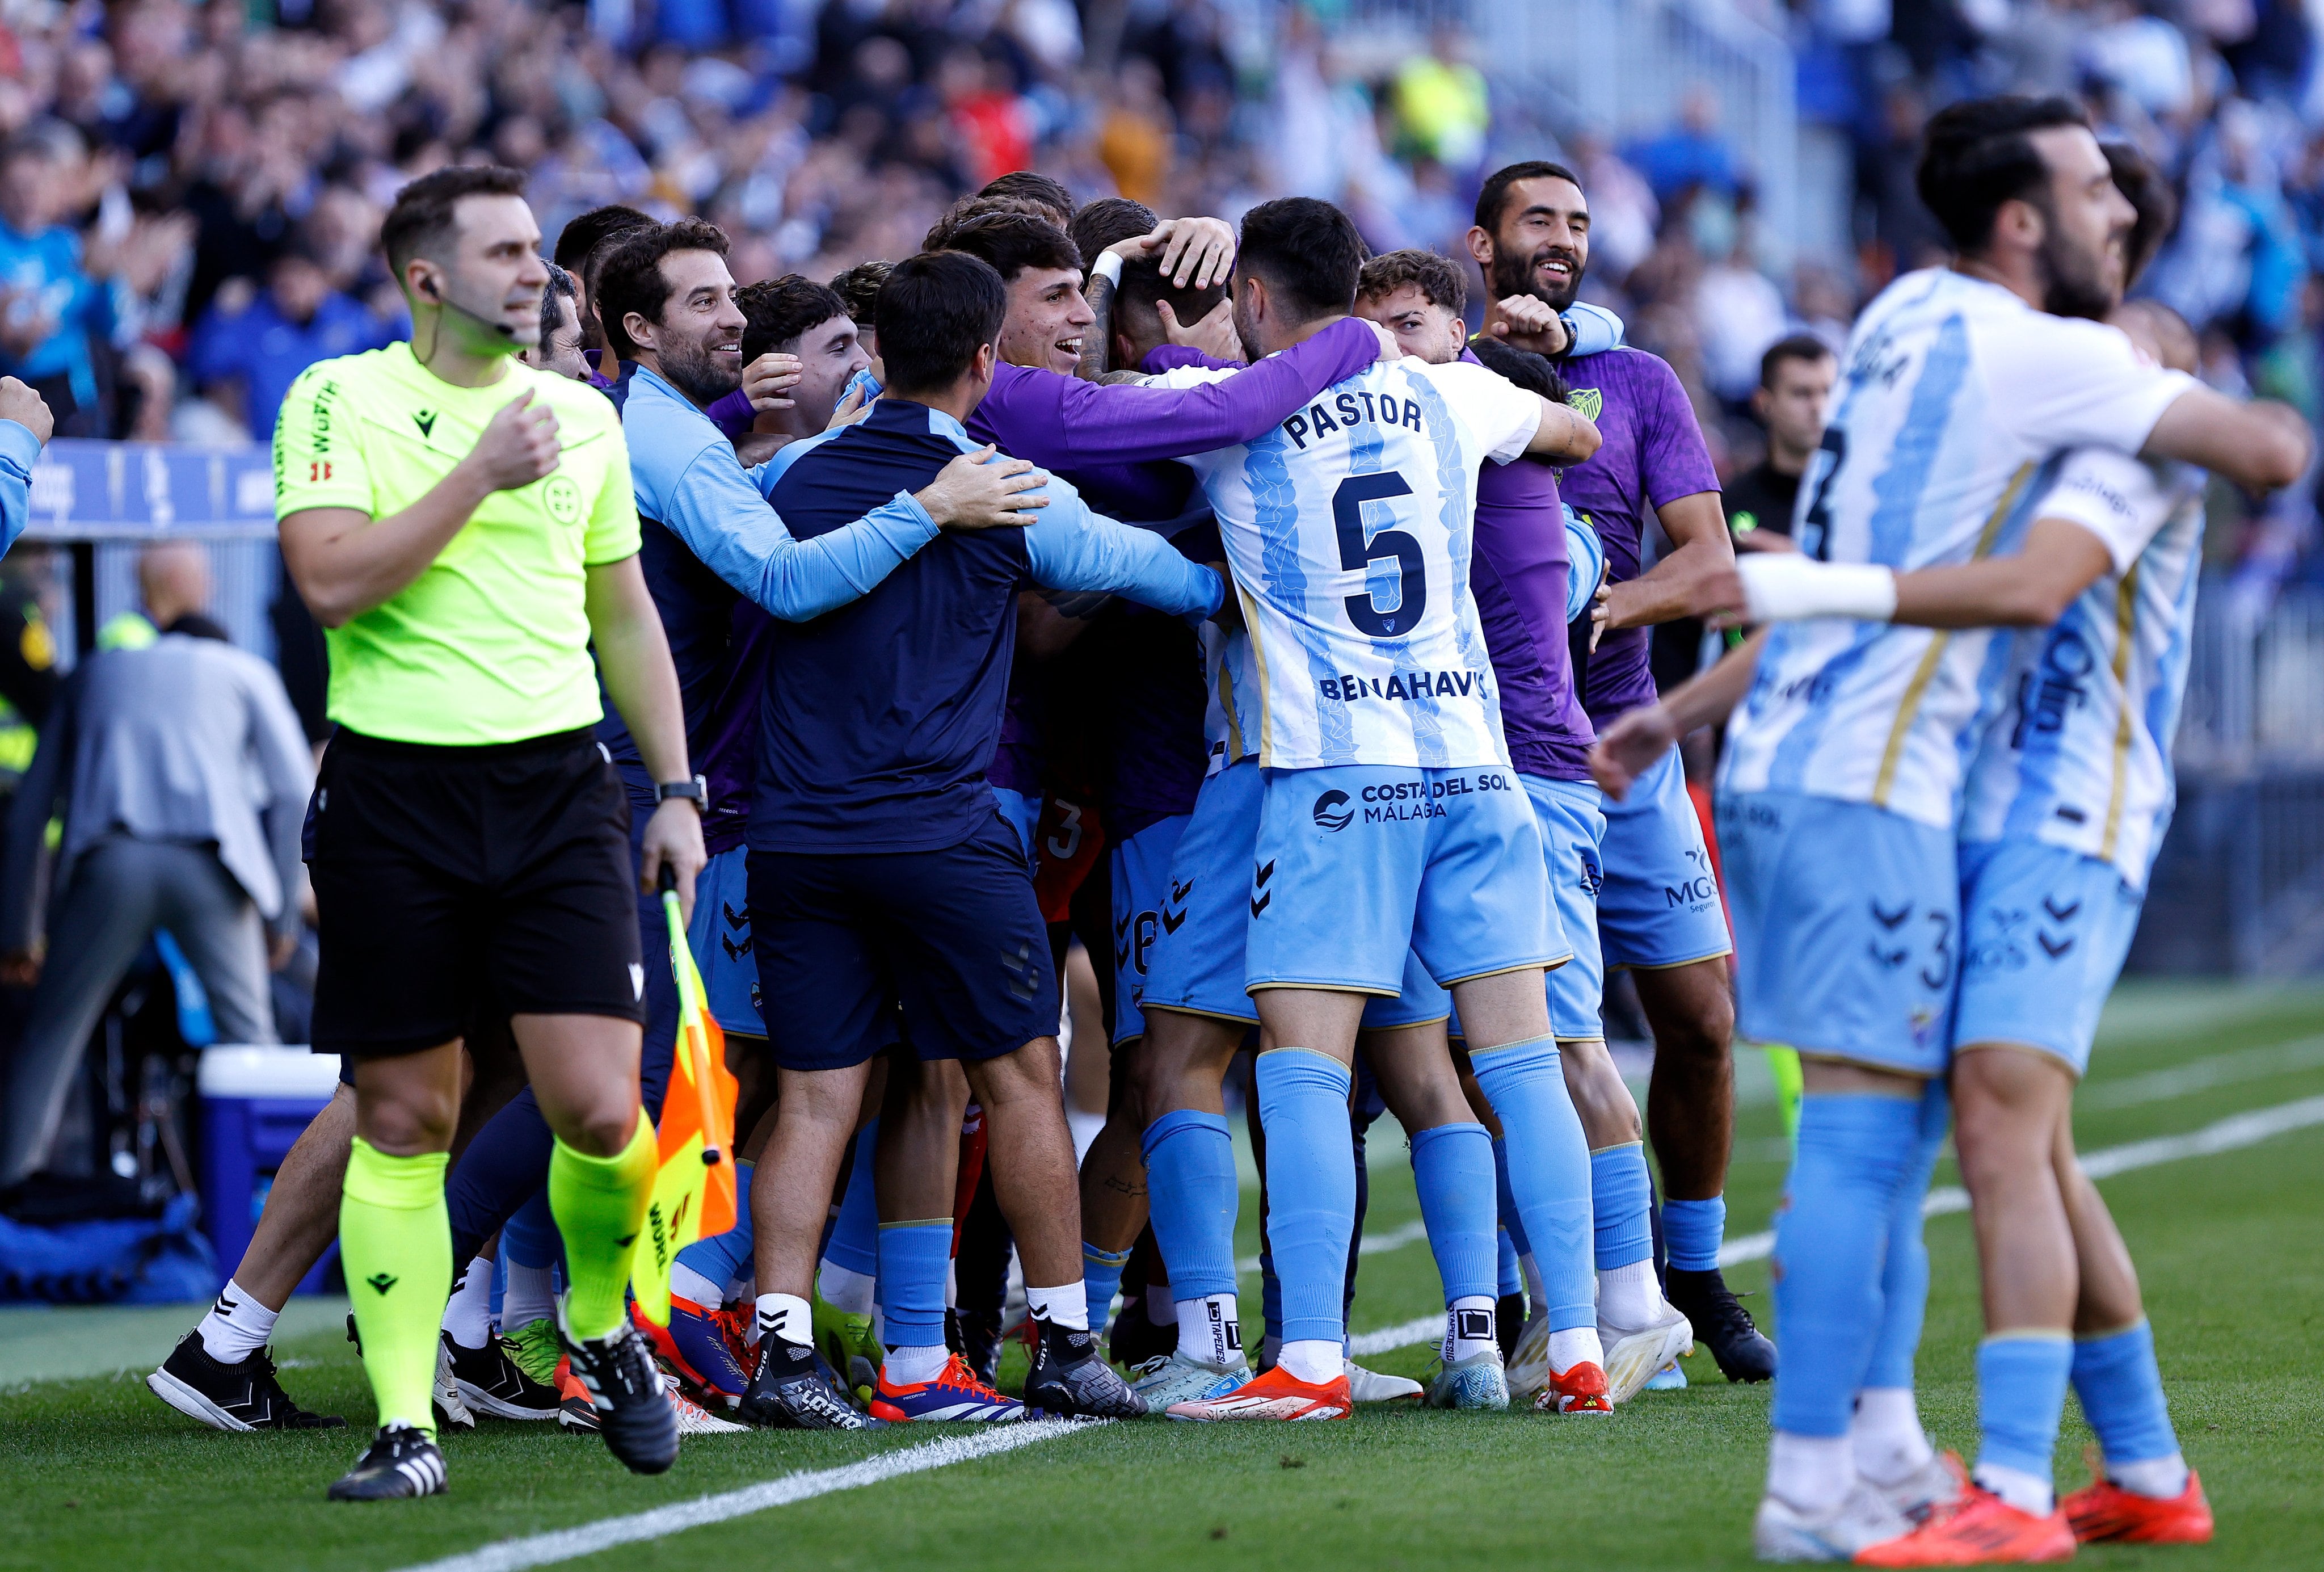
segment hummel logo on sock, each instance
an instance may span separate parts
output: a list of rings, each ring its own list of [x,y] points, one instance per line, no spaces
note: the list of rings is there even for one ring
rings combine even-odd
[[[400,1279],[387,1272],[378,1272],[364,1280],[367,1284],[383,1296],[392,1289]]]

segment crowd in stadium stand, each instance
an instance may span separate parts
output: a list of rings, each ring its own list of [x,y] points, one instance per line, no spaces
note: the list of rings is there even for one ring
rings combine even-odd
[[[1085,197],[1120,192],[1165,212],[1235,216],[1259,199],[1296,191],[1343,202],[1377,249],[1428,245],[1457,257],[1478,171],[1545,116],[1498,115],[1480,41],[1446,27],[1400,58],[1339,23],[1343,7],[1050,0],[689,0],[558,5],[519,0],[82,4],[8,6],[0,43],[0,361],[48,395],[61,435],[263,440],[281,392],[302,365],[393,337],[401,312],[374,250],[378,217],[402,181],[451,162],[492,160],[528,168],[543,230],[609,199],[708,216],[738,238],[737,277],[826,276],[862,259],[905,255],[947,201],[1012,167],[1042,168]],[[2007,88],[2085,94],[2109,131],[2139,143],[2175,180],[2185,215],[2147,287],[2203,328],[2207,376],[2316,406],[2317,256],[2324,248],[2324,91],[2315,84],[2315,23],[2293,0],[1812,0],[1786,8],[1745,0],[1794,44],[1803,138],[1838,155],[1803,167],[1853,171],[1853,252],[1766,272],[1753,214],[1757,171],[1727,134],[1710,90],[1687,92],[1668,127],[1622,140],[1558,126],[1595,210],[1592,290],[1629,318],[1631,339],[1678,366],[1725,469],[1757,457],[1746,402],[1766,346],[1801,326],[1838,340],[1859,300],[1937,249],[1937,231],[1910,190],[1913,151],[1927,114],[1952,97]],[[2213,553],[2278,580],[2312,553],[2313,499],[2299,487],[2240,528],[2215,529]]]

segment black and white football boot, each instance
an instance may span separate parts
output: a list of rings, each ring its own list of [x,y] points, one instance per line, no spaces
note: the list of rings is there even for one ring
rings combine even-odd
[[[602,1339],[578,1339],[569,1331],[560,1305],[558,1331],[567,1355],[570,1372],[586,1392],[609,1451],[634,1474],[657,1475],[667,1471],[676,1461],[679,1446],[678,1418],[646,1339],[626,1318]]]
[[[1037,1336],[1021,1399],[1028,1409],[1063,1418],[1129,1419],[1142,1417],[1147,1411],[1144,1401],[1103,1358],[1095,1337],[1086,1329],[1064,1328],[1036,1318]]]
[[[376,1438],[349,1472],[328,1488],[327,1498],[339,1501],[371,1501],[416,1498],[443,1493],[447,1486],[444,1458],[435,1441],[417,1428],[400,1424],[382,1428]]]
[[[735,1418],[756,1428],[831,1430],[862,1430],[886,1428],[886,1421],[859,1410],[849,1401],[827,1363],[809,1348],[786,1342],[770,1333],[761,1338],[758,1364],[749,1389],[735,1410]]]
[[[466,1349],[447,1334],[442,1336],[450,1374],[458,1392],[471,1412],[517,1421],[547,1421],[558,1417],[559,1400],[556,1387],[533,1381],[516,1362],[506,1341],[493,1335],[482,1348]]]
[[[280,1386],[269,1348],[260,1347],[237,1363],[226,1364],[209,1356],[198,1328],[184,1335],[162,1365],[146,1377],[146,1384],[162,1401],[188,1416],[223,1431],[244,1432],[263,1429],[345,1429],[343,1417],[312,1413],[300,1408]]]

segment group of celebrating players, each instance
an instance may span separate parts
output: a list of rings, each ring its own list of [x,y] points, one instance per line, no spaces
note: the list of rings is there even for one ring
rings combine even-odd
[[[2170,218],[2153,175],[2059,99],[1967,102],[1932,122],[1919,185],[1960,260],[1896,280],[1858,321],[1787,551],[1733,552],[1713,468],[1677,378],[1577,295],[1590,258],[1587,198],[1567,168],[1519,162],[1485,180],[1467,242],[1490,295],[1472,338],[1462,269],[1425,251],[1370,256],[1344,213],[1306,198],[1261,203],[1232,228],[1013,174],[952,209],[909,259],[736,287],[718,228],[604,208],[573,221],[547,263],[515,171],[454,167],[405,188],[382,237],[415,323],[410,342],[316,365],[290,391],[274,443],[283,559],[329,640],[334,721],[307,827],[322,949],[312,1037],[348,1083],[290,1154],[235,1281],[148,1383],[171,1405],[224,1429],[330,1426],[281,1392],[265,1343],[290,1290],[337,1239],[380,1429],[333,1497],[378,1500],[443,1490],[439,1430],[488,1415],[594,1429],[632,1470],[669,1469],[684,1431],[1159,1414],[1191,1421],[1338,1419],[1368,1400],[1608,1416],[1704,1340],[1730,1380],[1777,1380],[1760,1554],[1899,1566],[2068,1558],[2078,1539],[2205,1540],[2210,1511],[2177,1447],[2128,1257],[2072,1151],[2067,1109],[2167,816],[2207,469],[2255,489],[2291,484],[2310,457],[2298,417],[2196,384],[2184,325],[2122,296]],[[628,1302],[679,1009],[656,886],[674,880],[739,1083],[743,1215],[677,1255],[667,1328]],[[1438,1366],[1423,1389],[1349,1362],[1366,1127],[1386,1110],[1402,1125],[1446,1311]],[[1775,1286],[1783,1364],[1720,1276],[1737,1006],[1748,1038],[1797,1046],[1806,1068]],[[1912,1395],[1927,1271],[1920,1201],[1952,1123],[1987,1274],[1976,1471],[1933,1453]],[[1109,1115],[1078,1164],[1060,1092],[1058,976],[1075,933],[1100,961],[1112,1046]],[[1245,1350],[1234,1245],[1239,1189],[1223,1087],[1250,1047],[1246,1099],[1264,1185],[1265,1336]],[[1657,1048],[1646,1122],[1607,1052],[1600,1000],[1607,967],[1630,968]],[[1648,672],[1649,626],[1684,617],[1736,629],[1726,659],[1659,698]],[[2104,1447],[2101,1476],[2061,1503],[2050,1461],[2070,1381]],[[1676,743],[1723,723],[1717,876]],[[995,1386],[1010,1252],[1021,1269],[1028,1364],[1019,1398]]]

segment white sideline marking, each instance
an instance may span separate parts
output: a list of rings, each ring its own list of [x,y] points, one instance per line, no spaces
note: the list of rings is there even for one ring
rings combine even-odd
[[[1015,1450],[1086,1427],[1066,1420],[1028,1420],[995,1428],[973,1437],[953,1438],[903,1448],[845,1466],[792,1474],[752,1486],[544,1534],[510,1540],[408,1568],[405,1572],[510,1572],[575,1559],[622,1545],[654,1540],[819,1496]]]
[[[2094,1180],[2193,1157],[2211,1155],[2252,1146],[2280,1134],[2324,1124],[2324,1096],[2232,1115],[2194,1132],[2136,1142],[2081,1155],[2082,1170]],[[1731,1240],[1720,1250],[1721,1267],[1766,1258],[1772,1253],[1775,1234],[1770,1230]],[[1946,1187],[1930,1191],[1923,1206],[1923,1217],[1963,1212],[1969,1208],[1969,1195],[1960,1187]]]
[[[1347,1349],[1351,1357],[1362,1357],[1384,1353],[1412,1345],[1441,1339],[1447,1330],[1446,1316],[1441,1312],[1389,1327],[1351,1336]]]
[[[2324,1035],[2310,1037],[2197,1060],[2188,1064],[2095,1085],[2077,1093],[2077,1110],[2107,1110],[2138,1105],[2219,1087],[2324,1066]]]

